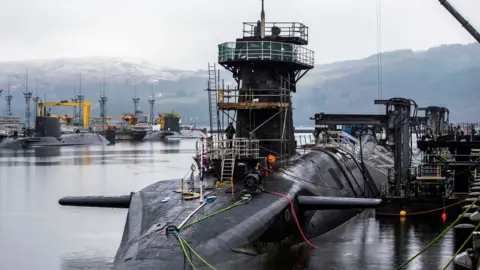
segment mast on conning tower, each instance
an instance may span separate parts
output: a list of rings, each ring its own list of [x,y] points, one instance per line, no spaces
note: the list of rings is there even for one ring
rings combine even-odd
[[[261,30],[260,28],[261,34],[261,38],[264,38],[265,36],[265,17],[264,4],[264,0],[262,0],[261,13]]]

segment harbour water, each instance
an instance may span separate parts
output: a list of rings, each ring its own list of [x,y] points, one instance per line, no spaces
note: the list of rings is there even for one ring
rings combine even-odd
[[[140,189],[153,182],[168,179],[178,179],[186,175],[190,167],[195,149],[195,140],[184,140],[177,144],[165,144],[161,142],[137,143],[124,143],[103,147],[68,147],[45,149],[35,149],[18,152],[4,151],[0,153],[0,270],[46,269],[109,269],[122,235],[127,210],[71,207],[63,207],[57,204],[60,197],[70,195],[123,195]],[[372,210],[339,229],[312,241],[318,248],[308,253],[309,269],[393,269],[416,254],[449,225],[443,223],[439,214],[438,219],[419,220],[376,217]],[[453,232],[448,232],[441,240],[403,269],[443,269],[454,252]],[[250,269],[272,269],[267,266],[250,267]]]

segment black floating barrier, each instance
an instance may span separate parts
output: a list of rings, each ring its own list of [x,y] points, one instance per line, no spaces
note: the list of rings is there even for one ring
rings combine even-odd
[[[121,196],[69,196],[59,199],[59,204],[66,206],[74,206],[93,207],[116,208],[129,208],[130,204],[131,195],[123,195]]]

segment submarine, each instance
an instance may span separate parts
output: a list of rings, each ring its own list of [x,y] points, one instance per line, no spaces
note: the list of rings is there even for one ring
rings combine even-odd
[[[77,133],[65,134],[61,134],[59,119],[57,117],[45,116],[37,116],[35,119],[34,137],[16,138],[7,139],[0,143],[0,148],[13,150],[26,149],[40,147],[53,147],[64,146],[87,145],[106,145],[110,143],[106,138],[99,134],[88,133],[84,133],[77,131]]]
[[[232,113],[236,131],[233,139],[226,139],[219,133],[199,140],[191,169],[190,178],[159,181],[129,195],[117,196],[63,197],[58,204],[68,206],[110,207],[129,208],[122,238],[113,262],[113,269],[244,269],[253,262],[260,262],[272,252],[306,246],[316,248],[309,240],[335,229],[364,211],[381,205],[380,187],[388,178],[387,172],[365,160],[359,159],[354,150],[328,144],[317,144],[310,149],[298,151],[294,135],[291,95],[297,91],[296,84],[314,65],[314,52],[304,47],[308,42],[308,27],[301,23],[265,22],[264,4],[262,0],[261,19],[255,23],[244,23],[243,37],[218,45],[218,63],[231,72],[238,85],[236,89],[228,91],[209,86],[209,99],[218,101],[210,109],[210,121],[220,127],[217,111]],[[217,73],[215,69],[209,70],[209,76]],[[282,269],[293,268],[282,264]]]

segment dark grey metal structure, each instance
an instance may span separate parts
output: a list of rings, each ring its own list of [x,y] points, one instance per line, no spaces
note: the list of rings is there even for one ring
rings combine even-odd
[[[78,120],[79,126],[83,126],[84,125],[83,121],[83,113],[84,115],[83,108],[84,96],[82,93],[82,74],[79,74],[79,91],[77,97],[78,103],[79,101],[78,114]]]
[[[445,0],[439,0],[440,4],[442,4],[449,13],[465,28],[476,41],[480,43],[480,33],[462,16],[453,6],[449,1]]]
[[[104,128],[106,123],[105,122],[107,115],[107,108],[106,106],[108,98],[107,99],[106,93],[105,82],[105,78],[103,78],[102,83],[102,91],[101,89],[99,104],[100,102],[100,116],[102,119],[102,127]]]
[[[28,89],[28,70],[26,70],[25,77],[25,92],[23,92],[25,99],[26,104],[25,107],[25,126],[27,129],[28,131],[31,127],[31,106],[30,102],[32,97],[32,92],[29,92]]]
[[[449,111],[446,107],[432,106],[425,107],[419,108],[418,107],[418,111],[425,111],[425,115],[423,119],[424,120],[422,124],[424,125],[426,129],[425,134],[433,136],[437,136],[446,135],[449,123]]]
[[[150,106],[149,117],[149,124],[153,125],[155,124],[154,109],[155,99],[154,88],[155,86],[153,82],[152,84],[152,93],[151,97],[148,101]]]
[[[7,105],[7,116],[12,116],[12,111],[11,104],[13,97],[11,94],[10,89],[10,80],[8,80],[7,93],[7,95],[5,97]]]
[[[407,183],[410,177],[411,159],[411,121],[412,105],[415,105],[415,110],[413,116],[416,117],[416,112],[417,108],[416,104],[413,100],[404,98],[392,98],[388,100],[375,100],[373,103],[386,106],[386,114],[388,118],[387,131],[387,142],[393,149],[395,165],[394,170],[395,173],[394,178],[394,196],[403,196],[403,185]]]

